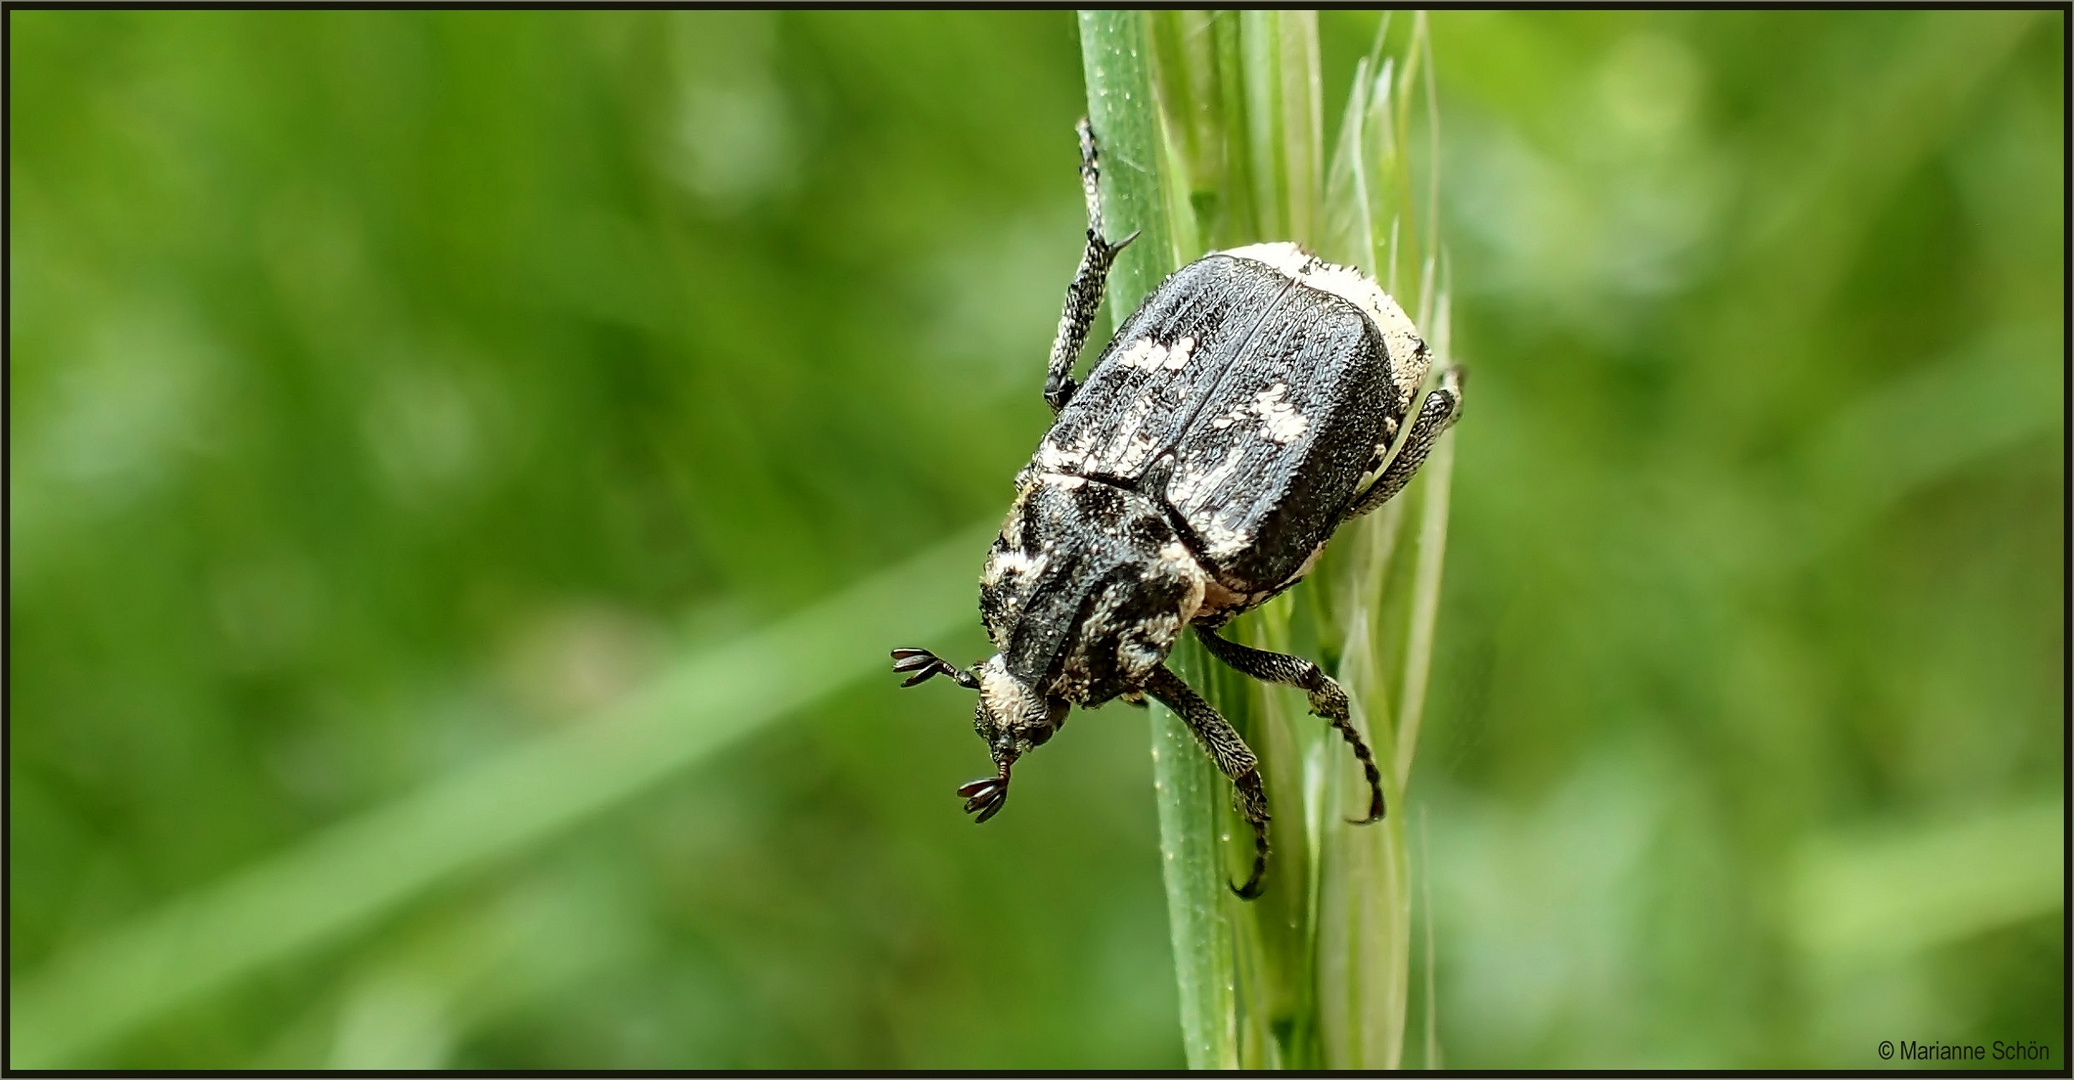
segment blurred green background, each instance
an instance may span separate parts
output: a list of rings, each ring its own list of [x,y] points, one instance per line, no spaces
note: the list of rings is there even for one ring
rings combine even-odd
[[[873,665],[895,643],[981,655],[971,584],[1012,475],[1045,426],[1038,375],[1082,227],[1070,127],[1083,105],[1071,14],[178,13],[10,12],[8,922],[13,1054],[59,1045],[70,1064],[141,1067],[1177,1067],[1181,1062],[1143,713],[1091,713],[1019,775],[1013,810],[973,830],[949,790],[984,769],[963,696],[938,685],[903,693]],[[1429,721],[1410,800],[1445,1064],[1468,1067],[1879,1067],[1878,1040],[2036,1042],[2064,1070],[2064,16],[2059,13],[1686,13],[1435,15],[1456,351],[1471,366]],[[1340,102],[1376,15],[1322,15],[1327,101]],[[926,550],[925,590],[830,598]],[[726,680],[795,683],[798,707],[727,707]],[[618,773],[582,754],[648,717]],[[741,660],[745,640],[822,677]],[[891,641],[860,610],[929,636]],[[748,637],[799,612],[798,634]]]

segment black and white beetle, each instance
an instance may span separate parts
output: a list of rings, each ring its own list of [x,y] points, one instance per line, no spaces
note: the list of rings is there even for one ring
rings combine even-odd
[[[1404,487],[1459,411],[1460,372],[1452,367],[1413,409],[1431,362],[1428,349],[1401,308],[1366,274],[1322,262],[1289,243],[1257,244],[1207,255],[1171,274],[1120,327],[1081,388],[1070,375],[1098,310],[1111,261],[1137,234],[1112,244],[1103,238],[1095,139],[1085,119],[1079,129],[1088,244],[1065,302],[1043,389],[1056,421],[1016,480],[1016,497],[982,571],[979,608],[998,654],[967,671],[923,649],[895,649],[893,666],[910,686],[939,674],[980,693],[974,722],[998,773],[957,789],[981,823],[1004,806],[1012,763],[1060,729],[1070,708],[1152,695],[1182,718],[1235,787],[1235,803],[1255,832],[1255,864],[1237,895],[1252,900],[1263,887],[1270,815],[1256,757],[1230,724],[1164,664],[1183,626],[1191,625],[1212,655],[1246,675],[1307,690],[1312,710],[1339,731],[1364,769],[1372,793],[1365,824],[1385,815],[1380,774],[1371,752],[1350,720],[1346,694],[1315,663],[1230,642],[1215,631],[1301,580],[1338,525],[1374,510]]]

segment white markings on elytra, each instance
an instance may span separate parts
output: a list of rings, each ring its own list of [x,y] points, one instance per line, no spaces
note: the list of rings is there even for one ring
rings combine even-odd
[[[1222,253],[1234,257],[1245,258],[1268,265],[1288,277],[1299,280],[1312,264],[1320,261],[1293,243],[1287,242],[1270,242],[1247,245],[1229,250]]]
[[[1140,433],[1134,435],[1121,456],[1116,459],[1111,466],[1116,473],[1126,476],[1135,476],[1146,458],[1154,448],[1154,442],[1150,436]]]
[[[1039,467],[1048,472],[1059,472],[1077,467],[1085,461],[1086,453],[1082,450],[1061,448],[1049,440],[1045,440],[1040,446],[1038,458]]]
[[[1148,336],[1136,340],[1125,347],[1116,357],[1116,361],[1120,366],[1128,368],[1149,368],[1157,365],[1159,361],[1151,359],[1156,351],[1159,355],[1160,361],[1164,359],[1165,348]]]
[[[1263,439],[1285,446],[1301,437],[1308,428],[1308,419],[1282,398],[1288,389],[1285,383],[1278,382],[1271,387],[1258,393],[1250,410],[1261,418]]]
[[[1187,363],[1197,343],[1193,337],[1183,337],[1170,346],[1161,343],[1148,336],[1132,341],[1114,359],[1122,367],[1149,370],[1161,368],[1178,371]]]
[[[1114,436],[1106,448],[1088,463],[1119,475],[1132,475],[1153,447],[1153,440],[1141,431],[1156,403],[1152,395],[1143,395],[1134,400],[1125,414],[1117,423]]]
[[[1252,244],[1222,253],[1263,263],[1303,285],[1341,297],[1359,307],[1382,338],[1394,383],[1399,393],[1398,410],[1409,410],[1411,397],[1426,375],[1432,359],[1415,326],[1403,310],[1372,278],[1356,269],[1328,263],[1287,242]]]
[[[1196,340],[1192,337],[1183,337],[1171,347],[1166,358],[1164,366],[1169,370],[1180,370],[1188,361],[1196,345]]]
[[[1198,504],[1228,478],[1236,469],[1243,455],[1243,447],[1233,446],[1228,451],[1223,461],[1209,470],[1181,474],[1169,485],[1168,496],[1176,508],[1184,508]]]
[[[1264,440],[1280,445],[1287,445],[1302,437],[1308,429],[1308,419],[1291,404],[1284,399],[1288,389],[1285,383],[1279,382],[1256,394],[1253,403],[1240,406],[1210,421],[1211,428],[1223,430],[1254,416],[1261,421],[1260,435]]]
[[[1074,440],[1071,446],[1062,446],[1048,438],[1041,443],[1038,451],[1037,466],[1041,471],[1057,473],[1074,473],[1089,467],[1098,467],[1101,461],[1093,449],[1098,430],[1091,427],[1082,430]]]

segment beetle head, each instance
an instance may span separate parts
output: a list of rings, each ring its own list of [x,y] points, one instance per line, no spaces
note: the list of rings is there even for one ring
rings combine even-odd
[[[975,730],[986,744],[998,770],[996,776],[969,783],[958,789],[958,794],[967,799],[965,810],[976,814],[975,822],[983,822],[995,814],[1005,803],[1011,766],[1020,756],[1047,741],[1063,724],[1070,706],[1064,698],[1041,694],[1010,672],[999,653],[979,667],[980,697],[975,712]]]

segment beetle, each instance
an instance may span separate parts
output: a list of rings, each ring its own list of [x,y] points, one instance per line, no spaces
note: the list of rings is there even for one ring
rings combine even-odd
[[[1433,358],[1410,319],[1370,276],[1314,258],[1292,243],[1262,243],[1206,255],[1169,275],[1118,329],[1081,386],[1071,375],[1094,321],[1111,264],[1137,235],[1106,241],[1098,191],[1099,159],[1092,129],[1084,118],[1078,128],[1088,224],[1084,254],[1066,296],[1042,391],[1055,421],[1015,480],[1016,495],[980,576],[980,612],[997,654],[964,670],[921,648],[894,649],[893,668],[909,687],[940,674],[979,694],[974,721],[997,772],[956,789],[979,823],[1004,807],[1013,763],[1061,729],[1071,707],[1155,698],[1180,717],[1234,786],[1234,803],[1255,834],[1252,873],[1234,892],[1247,901],[1261,894],[1268,857],[1269,807],[1255,755],[1232,725],[1164,664],[1183,627],[1189,625],[1214,657],[1250,677],[1306,690],[1311,709],[1339,732],[1364,770],[1371,795],[1364,825],[1386,814],[1379,766],[1350,717],[1347,695],[1315,662],[1240,645],[1217,633],[1227,622],[1295,585],[1309,570],[1336,528],[1377,508],[1404,488],[1461,408],[1461,369],[1449,367],[1422,397]]]

